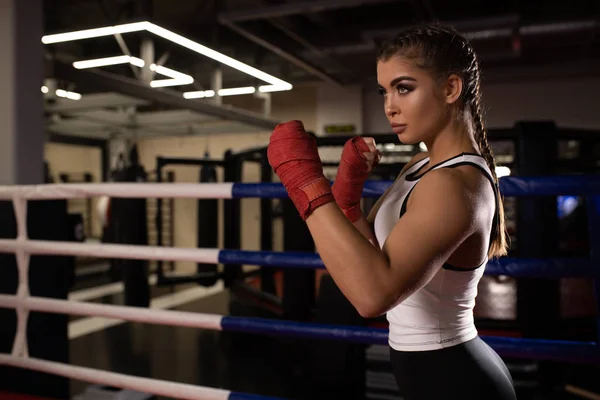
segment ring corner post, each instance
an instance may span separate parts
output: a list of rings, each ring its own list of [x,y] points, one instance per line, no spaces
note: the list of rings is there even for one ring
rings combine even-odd
[[[155,225],[157,236],[156,246],[163,246],[163,198],[157,196],[156,201],[156,206]],[[162,157],[158,156],[156,159],[156,182],[159,184],[163,182],[163,170],[165,163]],[[163,270],[164,262],[161,260],[157,260],[156,265],[157,285],[161,285],[164,280],[164,268]]]
[[[529,195],[517,197],[517,220],[516,233],[518,246],[515,256],[523,258],[551,258],[557,256],[559,238],[558,209],[556,196]],[[522,277],[517,280],[517,320],[523,339],[545,339],[552,340],[560,338],[560,280]],[[517,136],[517,155],[518,175],[524,177],[550,177],[556,175],[557,171],[559,131],[553,122],[517,122],[515,129]],[[540,379],[545,385],[557,380],[560,371],[556,363],[549,361],[540,361]]]
[[[272,198],[260,198],[260,238],[262,251],[273,251],[273,203]],[[266,267],[260,266],[260,275],[261,289],[263,292],[275,295],[276,291],[274,276],[274,269],[271,267]],[[268,162],[265,149],[261,153],[260,166],[261,164],[261,183],[272,183],[272,169]]]
[[[558,209],[556,196],[520,196],[517,201],[517,243],[516,256],[538,258],[555,257],[558,246]],[[517,284],[517,319],[525,337],[551,339],[555,338],[560,309],[560,284],[559,280],[528,278],[519,278]],[[518,175],[525,177],[546,177],[555,175],[558,156],[558,129],[553,122],[518,122],[515,127],[517,134],[517,155]]]
[[[232,198],[230,199],[225,199],[223,203],[224,205],[224,249],[241,249],[241,208],[240,199]],[[224,182],[242,182],[242,161],[239,156],[234,154],[231,150],[227,150],[224,155]],[[224,265],[223,277],[225,289],[231,287],[241,274],[243,265],[235,264]]]

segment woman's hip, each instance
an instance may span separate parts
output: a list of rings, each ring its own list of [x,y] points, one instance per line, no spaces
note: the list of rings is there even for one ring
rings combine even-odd
[[[475,338],[453,346],[437,350],[407,352],[390,349],[393,372],[404,400],[436,399],[438,398],[451,399],[455,398],[465,400],[475,399],[498,400],[511,400],[516,399],[512,379],[507,367],[497,353],[491,349],[479,336]]]

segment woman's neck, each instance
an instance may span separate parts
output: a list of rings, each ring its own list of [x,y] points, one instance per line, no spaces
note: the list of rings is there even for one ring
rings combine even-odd
[[[478,145],[474,138],[473,134],[469,132],[468,128],[463,124],[456,122],[452,124],[449,124],[430,141],[426,142],[429,158],[429,165],[433,165],[464,152],[475,153],[479,154],[480,150]]]

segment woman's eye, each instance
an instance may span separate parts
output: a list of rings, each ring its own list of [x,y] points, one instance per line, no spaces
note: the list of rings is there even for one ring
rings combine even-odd
[[[411,91],[411,88],[405,87],[407,86],[399,85],[396,88],[399,93],[403,94],[407,93]]]

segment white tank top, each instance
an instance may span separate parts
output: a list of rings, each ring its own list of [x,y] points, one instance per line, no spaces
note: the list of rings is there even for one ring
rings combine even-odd
[[[400,351],[418,351],[439,349],[456,345],[476,337],[478,333],[474,324],[473,310],[479,281],[484,273],[487,258],[479,267],[472,269],[457,269],[446,263],[430,281],[402,302],[387,312],[387,319],[389,323],[389,345],[394,349]],[[374,232],[381,247],[399,219],[404,214],[408,197],[415,186],[423,175],[418,172],[430,160],[426,158],[417,162],[407,170],[396,181],[382,202],[374,221]],[[477,167],[485,173],[491,184],[495,187],[490,171],[484,158],[476,154],[464,153],[429,168],[426,173],[431,170],[468,164]]]

